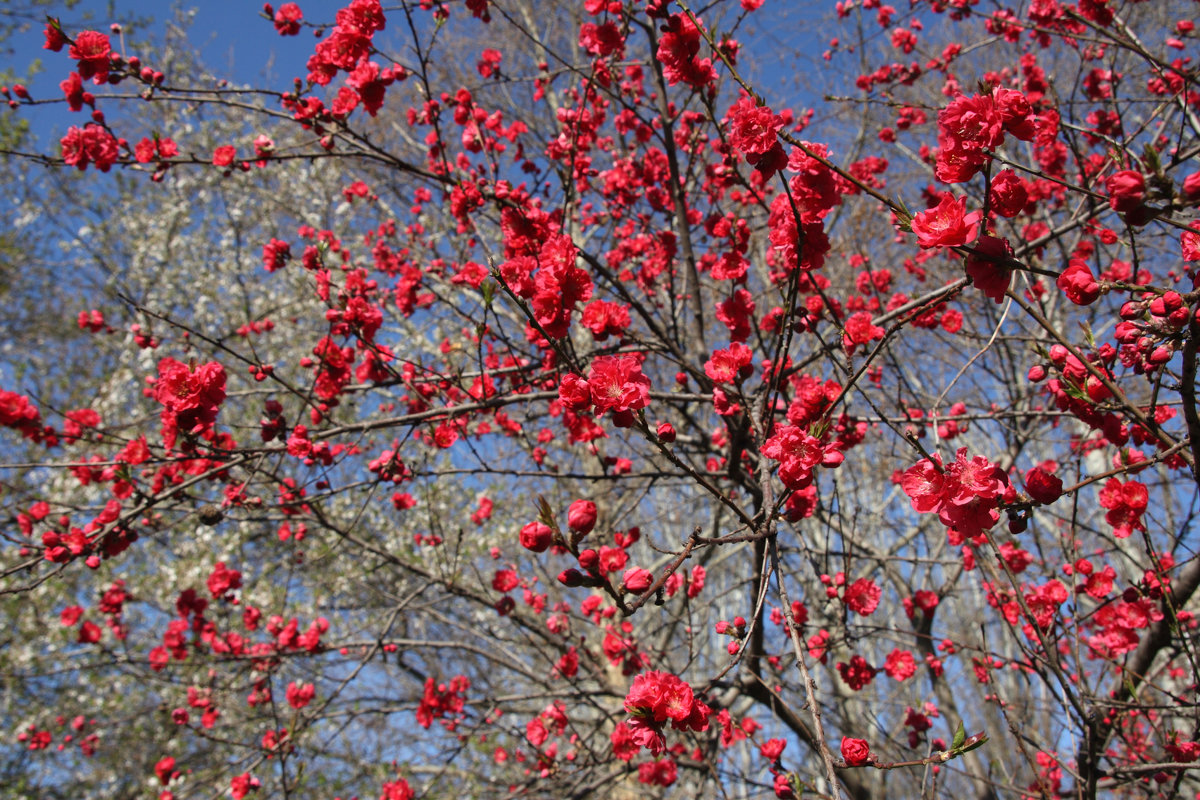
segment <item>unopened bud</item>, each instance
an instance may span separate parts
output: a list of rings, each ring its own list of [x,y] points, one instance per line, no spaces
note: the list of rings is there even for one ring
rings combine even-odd
[[[597,508],[595,503],[590,500],[580,499],[573,502],[570,506],[567,513],[568,525],[572,532],[581,539],[591,532],[597,521]]]

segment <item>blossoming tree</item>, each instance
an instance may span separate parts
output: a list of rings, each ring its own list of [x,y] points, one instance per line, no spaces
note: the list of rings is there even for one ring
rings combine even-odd
[[[332,15],[292,3],[262,9],[264,35],[315,35],[312,54],[291,85],[248,88],[205,76],[177,39],[155,54],[126,52],[118,31],[70,30],[52,18],[42,34],[63,95],[4,89],[16,115],[62,104],[78,117],[52,149],[10,153],[25,206],[14,227],[28,236],[58,225],[65,247],[28,249],[44,296],[78,298],[72,346],[9,348],[0,367],[3,440],[4,782],[21,796],[294,797],[883,796],[1180,796],[1200,790],[1194,602],[1200,571],[1190,524],[1197,505],[1200,206],[1200,106],[1194,25],[1184,4],[1038,1],[1017,9],[960,2],[839,2],[827,11],[831,96],[804,109],[776,87],[759,31],[787,13],[770,2],[603,2],[555,7],[512,0],[352,2]]]

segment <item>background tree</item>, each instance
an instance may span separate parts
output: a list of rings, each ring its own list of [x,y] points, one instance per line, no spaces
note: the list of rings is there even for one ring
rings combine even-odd
[[[19,290],[80,330],[69,348],[53,333],[6,354],[0,421],[7,429],[3,537],[5,781],[23,796],[506,796],[883,796],[1179,795],[1197,790],[1193,597],[1200,575],[1189,536],[1200,420],[1195,405],[1197,134],[1193,22],[1173,4],[1037,4],[1020,11],[969,5],[836,5],[827,60],[847,82],[811,113],[782,94],[749,27],[784,18],[770,5],[474,2],[449,6],[356,0],[327,20],[287,3],[258,23],[286,36],[315,31],[315,53],[292,87],[247,88],[207,76],[179,32],[137,58],[99,31],[46,26],[46,46],[63,54],[64,99],[13,96],[20,114],[62,101],[82,116],[46,154],[12,150],[24,203],[14,229],[35,244]]]

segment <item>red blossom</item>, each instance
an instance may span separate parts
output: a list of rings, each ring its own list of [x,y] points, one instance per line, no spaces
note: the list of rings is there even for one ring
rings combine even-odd
[[[1026,491],[1034,501],[1046,505],[1053,503],[1062,495],[1063,483],[1061,479],[1040,467],[1034,467],[1025,474]]]
[[[573,502],[568,509],[567,517],[569,529],[579,538],[583,538],[591,532],[596,523],[597,515],[597,506],[592,500],[580,499]]]
[[[81,31],[75,38],[69,49],[68,55],[78,61],[77,68],[82,80],[92,78],[95,84],[105,84],[109,74],[111,45],[108,36],[98,31]],[[47,47],[50,43],[50,34],[47,33]]]
[[[728,349],[714,351],[711,358],[705,365],[705,373],[714,383],[721,384],[739,383],[752,374],[753,368],[751,364],[753,353],[748,347],[740,343],[732,343]]]
[[[728,111],[730,144],[734,150],[747,156],[747,158],[761,156],[779,145],[776,133],[784,126],[784,119],[771,111],[768,107],[760,106],[750,96],[744,96]]]
[[[1006,239],[985,235],[980,237],[965,262],[965,272],[972,280],[973,285],[996,303],[1002,302],[1011,282],[1013,271],[1010,261],[1013,255],[1013,249]]]
[[[657,57],[662,66],[663,73],[670,85],[684,82],[696,88],[703,88],[717,77],[710,58],[699,58],[701,32],[689,16],[681,14],[671,14],[659,40]]]
[[[1106,521],[1114,527],[1114,535],[1119,538],[1125,538],[1131,535],[1134,530],[1142,531],[1146,530],[1141,518],[1148,506],[1149,493],[1145,485],[1137,481],[1122,482],[1119,478],[1109,478],[1099,493],[1099,504],[1107,510]]]
[[[275,13],[273,20],[276,31],[283,36],[294,36],[300,33],[300,22],[303,18],[303,14],[299,6],[293,2],[283,3]]]
[[[841,756],[846,765],[853,767],[866,765],[872,760],[869,745],[865,740],[847,737],[842,739],[840,747]]]
[[[647,591],[653,583],[653,575],[649,570],[639,567],[633,567],[626,570],[623,576],[623,585],[626,591],[635,594],[641,594]]]
[[[934,462],[924,459],[901,475],[900,482],[902,488],[909,497],[913,508],[920,513],[937,513],[950,532],[951,542],[957,544],[994,526],[999,517],[996,509],[1008,484],[1006,474],[981,455],[968,459],[967,450],[963,448],[957,451],[955,462],[943,469],[939,457]]]
[[[915,674],[916,664],[912,653],[906,650],[893,649],[886,658],[883,670],[891,678],[898,681],[903,681]]]
[[[911,223],[912,230],[917,237],[918,244],[923,248],[962,246],[974,240],[979,228],[978,223],[982,214],[977,211],[967,214],[965,198],[956,198],[949,194],[945,194],[938,205],[926,211],[916,214]]]
[[[845,323],[845,333],[843,337],[843,345],[851,354],[860,345],[866,344],[873,340],[882,339],[886,332],[884,328],[874,324],[871,312],[861,311],[850,316]]]
[[[88,124],[82,129],[72,126],[61,140],[62,158],[67,165],[76,167],[81,171],[85,170],[89,164],[93,164],[103,172],[107,172],[119,157],[118,142],[104,127],[94,124]]]
[[[634,355],[600,356],[592,361],[587,381],[591,400],[597,413],[612,411],[619,424],[623,414],[631,422],[632,412],[646,408],[649,403],[650,381],[641,371],[641,361]]]
[[[650,750],[653,755],[660,755],[665,749],[665,740],[661,727],[669,720],[675,730],[690,730],[699,732],[707,729],[711,709],[702,701],[694,697],[691,687],[673,674],[656,671],[651,671],[637,675],[625,698],[625,708],[632,715],[628,722],[634,741]]]
[[[543,552],[549,548],[553,540],[553,529],[541,522],[534,521],[527,524],[521,529],[519,537],[522,547],[536,553]]]
[[[847,587],[843,596],[843,601],[849,609],[862,616],[868,616],[874,612],[879,603],[881,595],[881,588],[871,580],[866,578],[860,578]]]
[[[53,18],[47,24],[44,30],[44,34],[45,40],[42,48],[56,52],[60,52],[64,46],[68,44],[68,40],[64,34],[57,18]]]
[[[861,655],[853,655],[849,663],[837,663],[837,670],[843,681],[854,691],[858,691],[872,682],[877,672]]]
[[[1105,179],[1105,189],[1109,199],[1109,205],[1114,211],[1124,214],[1137,211],[1144,204],[1146,189],[1145,178],[1141,172],[1133,170],[1123,170],[1115,173]]]
[[[992,179],[989,192],[989,200],[991,209],[1001,216],[1009,218],[1014,217],[1023,212],[1028,200],[1028,192],[1025,182],[1010,169],[999,171]]]
[[[232,777],[230,785],[230,789],[233,800],[243,800],[247,794],[260,788],[260,784],[259,780],[248,773]]]
[[[1086,262],[1078,259],[1071,259],[1068,266],[1059,276],[1056,281],[1057,288],[1061,289],[1070,301],[1078,305],[1089,305],[1099,298],[1101,291],[1101,287]]]
[[[812,471],[819,465],[835,468],[845,460],[837,442],[825,443],[797,426],[786,425],[778,428],[776,433],[764,443],[762,454],[774,460],[780,461],[779,478],[789,489],[802,490],[812,482]]]
[[[760,753],[767,759],[771,761],[777,761],[781,756],[787,744],[786,740],[779,738],[772,738],[760,745]]]
[[[225,145],[215,148],[212,159],[213,166],[226,167],[232,164],[236,155],[236,148],[231,145]]]

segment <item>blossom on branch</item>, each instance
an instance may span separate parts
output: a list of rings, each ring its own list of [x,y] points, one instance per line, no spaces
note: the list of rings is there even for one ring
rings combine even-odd
[[[632,355],[600,356],[592,361],[587,381],[590,392],[590,399],[598,414],[608,411],[613,412],[614,423],[620,427],[627,427],[632,424],[633,412],[646,408],[649,403],[650,381],[641,371],[641,359]]]
[[[628,722],[634,742],[659,756],[665,749],[663,726],[668,720],[674,729],[700,732],[707,729],[711,710],[704,702],[696,698],[690,686],[673,674],[657,671],[650,671],[636,676],[625,698],[625,707],[631,716]]]

